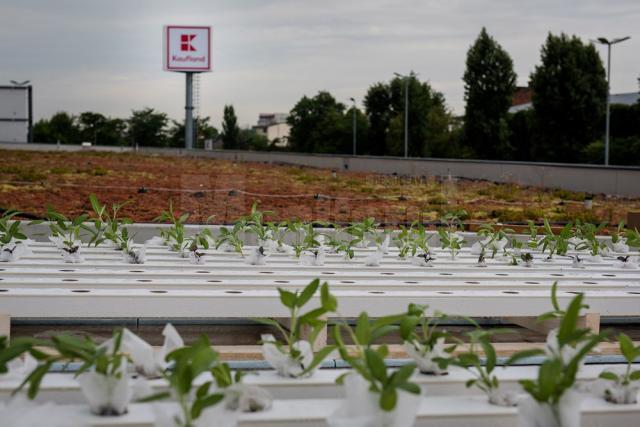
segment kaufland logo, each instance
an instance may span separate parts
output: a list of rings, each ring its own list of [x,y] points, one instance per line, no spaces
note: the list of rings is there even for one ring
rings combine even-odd
[[[181,37],[180,50],[183,51],[196,51],[196,50],[192,43],[193,39],[197,36],[194,34],[182,34]]]
[[[194,39],[196,38],[196,34],[180,34],[180,52],[196,52],[197,50],[193,44]],[[173,54],[171,59],[176,62],[197,63],[205,63],[206,59],[204,55],[200,56],[194,56],[189,54],[183,55],[177,55]]]

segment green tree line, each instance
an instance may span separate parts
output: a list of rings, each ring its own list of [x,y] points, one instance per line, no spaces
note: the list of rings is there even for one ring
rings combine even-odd
[[[320,91],[314,96],[303,96],[290,111],[287,121],[291,128],[287,150],[299,152],[349,154],[353,151],[353,121],[355,116],[357,132],[357,155],[404,156],[405,95],[408,95],[408,154],[412,157],[462,158],[530,161],[602,163],[604,158],[604,127],[607,86],[605,68],[593,44],[584,42],[575,36],[549,34],[541,49],[539,63],[528,77],[532,94],[532,108],[509,114],[517,78],[509,53],[483,28],[468,50],[464,76],[465,111],[463,117],[456,117],[447,106],[443,95],[412,72],[406,77],[395,76],[388,81],[372,83],[364,96],[361,109],[341,103],[328,91]],[[184,123],[170,120],[166,114],[146,108],[133,111],[129,119],[109,118],[97,113],[87,112],[74,116],[61,112],[37,122],[33,129],[36,142],[57,142],[75,144],[85,141],[106,145],[146,145],[164,147],[184,147]],[[640,165],[640,102],[635,105],[612,105],[611,110],[611,164]],[[226,105],[220,132],[211,124],[209,117],[198,118],[196,148],[202,148],[204,138],[220,139],[224,149],[274,150],[278,148],[263,135],[250,129],[240,129],[234,107]]]

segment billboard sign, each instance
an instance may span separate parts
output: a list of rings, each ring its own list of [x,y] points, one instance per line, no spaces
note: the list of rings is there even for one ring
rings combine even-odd
[[[164,57],[164,69],[167,71],[184,72],[207,72],[211,71],[211,27],[207,26],[165,26],[163,31],[164,47],[163,55]]]

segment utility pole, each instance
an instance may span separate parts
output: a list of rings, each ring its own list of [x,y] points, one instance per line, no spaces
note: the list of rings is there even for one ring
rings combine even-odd
[[[607,55],[607,86],[606,109],[605,138],[605,165],[608,166],[609,164],[610,138],[610,85],[611,63],[611,49],[612,45],[628,40],[630,36],[619,38],[617,38],[610,41],[607,38],[601,37],[595,41],[601,44],[606,45],[608,50]]]
[[[355,100],[352,96],[350,99],[353,103],[353,156],[356,156],[357,152],[356,148],[357,138],[357,128],[356,107],[356,102]]]
[[[405,103],[404,114],[404,158],[408,158],[409,135],[408,131],[409,123],[409,82],[410,76],[402,75],[396,72],[394,75],[404,80],[405,85],[404,92]]]
[[[193,72],[185,72],[186,80],[186,90],[185,121],[185,148],[189,150],[193,149],[193,81]]]

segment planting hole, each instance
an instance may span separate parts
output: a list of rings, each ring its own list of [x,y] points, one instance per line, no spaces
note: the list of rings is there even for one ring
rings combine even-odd
[[[272,274],[275,272],[267,271],[266,272],[264,271],[262,272],[258,272],[261,274]]]
[[[232,294],[240,294],[244,293],[242,291],[232,290],[227,290],[229,291],[225,291],[225,293]]]
[[[403,283],[410,284],[416,284],[419,282],[415,281],[406,281]]]
[[[75,290],[71,290],[71,292],[78,293],[87,293],[91,292],[88,290],[82,289],[79,289]]]
[[[128,272],[135,273],[142,273],[145,271],[141,270],[131,270]]]
[[[597,284],[597,282],[585,281],[584,280],[583,284]]]
[[[480,282],[474,281],[467,281],[464,283],[471,284],[480,284]]]
[[[393,275],[396,273],[388,272],[382,272],[379,274],[386,275]]]
[[[496,273],[497,276],[509,276],[509,274],[507,273]]]
[[[436,293],[441,294],[453,294],[453,292],[447,291],[439,291]]]
[[[0,292],[8,292],[8,289],[0,289]]]
[[[66,282],[76,282],[79,280],[77,279],[64,279],[61,281]]]
[[[291,283],[287,280],[275,280],[275,283]]]
[[[584,295],[584,292],[570,291],[566,291],[567,294],[582,295]]]
[[[345,284],[351,283],[355,283],[354,281],[344,280],[339,282],[342,283],[347,283]]]
[[[321,274],[323,274],[332,275],[336,273],[332,272],[321,272]]]
[[[220,283],[223,281],[219,280],[207,280],[207,282],[212,283]]]
[[[601,276],[608,277],[616,277],[616,275],[614,274],[604,274]]]
[[[530,281],[526,281],[525,284],[540,284],[540,282]]]
[[[195,272],[198,273],[206,274],[210,273],[209,271],[199,270]]]
[[[629,291],[626,293],[636,295],[640,295],[640,292],[634,291]],[[7,290],[2,290],[5,291]]]
[[[509,294],[519,294],[519,292],[517,291],[502,291],[502,293]]]
[[[451,276],[454,274],[450,273],[441,272],[440,274],[439,272],[439,275],[444,276]]]
[[[159,294],[166,293],[169,291],[163,290],[150,290],[151,293],[155,293]]]
[[[137,282],[150,282],[153,280],[147,279],[138,279]]]
[[[369,291],[370,294],[384,294],[384,291]]]
[[[554,276],[556,276],[561,277],[559,276],[564,276],[564,274],[556,273],[552,273],[549,275]]]
[[[74,272],[77,270],[73,269],[61,269],[58,271],[63,272]]]

